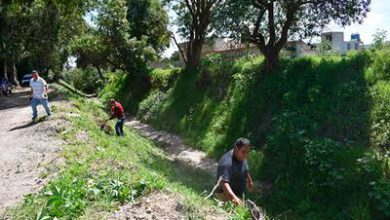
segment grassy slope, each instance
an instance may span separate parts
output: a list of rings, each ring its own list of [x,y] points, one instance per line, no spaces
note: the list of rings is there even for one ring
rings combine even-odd
[[[131,130],[125,127],[126,137],[122,138],[106,134],[100,130],[96,120],[107,117],[100,106],[91,101],[73,97],[71,109],[56,109],[56,117],[63,117],[71,122],[72,126],[60,134],[68,143],[61,154],[65,159],[65,164],[59,171],[58,176],[52,180],[40,193],[27,196],[23,204],[12,211],[12,219],[43,219],[57,217],[61,219],[72,219],[76,218],[89,219],[102,219],[111,211],[117,209],[120,204],[129,202],[154,190],[162,190],[181,194],[184,198],[182,203],[187,216],[193,218],[205,218],[206,210],[217,209],[212,202],[203,202],[204,190],[212,189],[213,177],[203,171],[177,164],[167,159],[163,152],[148,140],[141,137]],[[70,111],[74,115],[80,114],[80,118],[69,115]]]
[[[262,58],[246,59],[233,63],[228,63],[216,56],[204,61],[200,73],[182,73],[171,87],[163,89],[155,89],[139,106],[138,115],[159,128],[175,132],[183,136],[189,144],[206,151],[217,158],[230,148],[236,138],[242,136],[249,137],[260,150],[251,152],[250,165],[256,179],[275,181],[277,189],[266,198],[259,198],[255,195],[251,195],[274,216],[284,213],[288,219],[386,219],[385,215],[390,215],[390,207],[386,201],[390,198],[390,184],[382,184],[389,179],[386,158],[376,150],[390,143],[389,126],[389,92],[390,85],[388,77],[389,52],[379,52],[375,54],[362,53],[350,55],[344,58],[336,57],[320,58],[316,57],[282,61],[280,69],[267,76],[261,73],[262,65]],[[380,186],[374,184],[381,182]]]

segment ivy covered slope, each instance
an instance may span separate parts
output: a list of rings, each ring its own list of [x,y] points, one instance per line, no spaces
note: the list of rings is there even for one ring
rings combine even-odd
[[[350,54],[344,57],[312,57],[282,60],[278,69],[268,74],[262,71],[264,63],[263,57],[244,58],[236,62],[227,61],[219,55],[210,56],[202,62],[199,72],[183,72],[177,69],[167,70],[155,70],[149,75],[152,83],[152,88],[141,101],[134,102],[125,91],[127,76],[113,76],[101,94],[104,99],[113,96],[123,100],[141,118],[158,128],[168,130],[182,135],[188,143],[209,153],[217,158],[230,148],[236,137],[247,136],[257,148],[250,156],[250,166],[256,180],[273,182],[273,190],[265,196],[251,195],[272,217],[282,214],[290,219],[387,219],[390,215],[390,193],[388,148],[390,141],[390,58],[390,50],[384,50]]]

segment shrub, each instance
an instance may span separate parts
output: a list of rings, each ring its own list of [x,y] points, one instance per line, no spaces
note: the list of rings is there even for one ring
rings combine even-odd
[[[100,91],[104,84],[104,79],[101,78],[95,69],[91,67],[87,67],[86,69],[72,69],[68,71],[63,73],[64,80],[69,83],[77,89],[82,91],[86,93],[95,93]]]
[[[371,182],[370,185],[371,185],[371,189],[369,195],[371,198],[375,200],[377,209],[386,215],[386,217],[390,217],[390,180],[388,179],[382,179],[380,180]]]
[[[159,111],[162,107],[162,105],[164,102],[166,98],[166,94],[160,91],[154,91],[145,99],[139,104],[139,109],[137,115],[143,120],[147,122],[157,119]]]
[[[373,62],[372,66],[373,70],[375,73],[375,79],[380,80],[384,80],[389,81],[390,79],[390,49],[383,49],[385,50],[380,50],[373,53],[374,59],[373,57]]]
[[[390,83],[386,81],[379,81],[374,85],[372,86],[371,91],[371,95],[373,99],[373,103],[371,111],[371,141],[374,146],[384,148],[388,148],[390,145]]]
[[[108,98],[113,98],[117,100],[122,104],[126,111],[135,115],[138,110],[140,102],[146,98],[150,91],[152,85],[149,77],[149,73],[142,74],[136,75],[131,75],[121,70],[117,70],[116,72],[111,72],[107,73],[108,79],[107,83],[103,90],[98,94],[107,104]]]
[[[157,69],[153,70],[150,74],[150,78],[153,89],[155,89],[165,91],[173,86],[173,84],[179,75],[181,71],[179,68],[175,68],[177,69],[169,69],[165,70],[161,69]]]

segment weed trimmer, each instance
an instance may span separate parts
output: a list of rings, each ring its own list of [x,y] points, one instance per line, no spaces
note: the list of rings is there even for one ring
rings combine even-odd
[[[107,134],[112,134],[113,132],[113,131],[112,127],[108,124],[106,123],[110,120],[106,120],[100,125],[100,129],[106,133]]]
[[[106,126],[106,124],[108,120],[106,120],[102,122],[100,126],[100,129],[103,130],[104,130],[104,129]]]

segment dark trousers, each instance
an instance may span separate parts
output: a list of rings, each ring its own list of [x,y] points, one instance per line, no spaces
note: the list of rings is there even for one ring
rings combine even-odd
[[[124,120],[125,122],[125,117],[121,117],[123,118],[118,118],[118,121],[116,122],[115,129],[117,135],[120,136],[124,136],[123,128]]]

